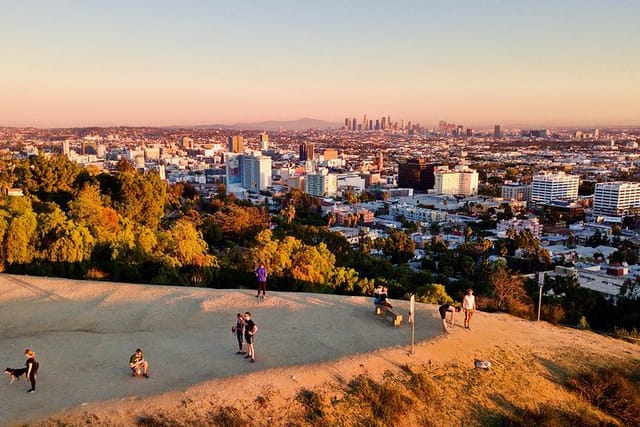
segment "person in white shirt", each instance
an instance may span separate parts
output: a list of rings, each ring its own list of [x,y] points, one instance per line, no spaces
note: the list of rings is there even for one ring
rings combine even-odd
[[[465,316],[464,321],[464,327],[467,329],[471,329],[470,324],[473,314],[476,309],[475,297],[472,289],[468,289],[466,295],[464,296],[462,304]]]

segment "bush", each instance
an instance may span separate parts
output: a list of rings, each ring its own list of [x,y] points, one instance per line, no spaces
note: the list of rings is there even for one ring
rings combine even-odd
[[[604,425],[596,420],[589,420],[564,410],[548,405],[544,405],[534,408],[529,408],[516,412],[516,414],[503,419],[501,425],[505,427],[552,427],[561,426],[584,427],[594,427]]]
[[[444,286],[440,284],[428,284],[417,288],[416,293],[416,301],[423,303],[432,304],[450,304],[454,302],[453,300],[447,293]]]
[[[210,420],[213,425],[221,427],[242,427],[250,425],[242,418],[240,410],[234,407],[227,406],[225,407],[221,407],[214,413],[210,414]]]
[[[541,308],[541,319],[553,324],[556,325],[560,324],[565,318],[565,310],[559,305],[543,305]]]
[[[371,415],[362,420],[362,425],[397,425],[401,418],[411,406],[411,401],[403,394],[403,389],[398,382],[390,378],[381,383],[379,383],[361,375],[351,382],[352,393],[361,404],[367,404]]]
[[[581,316],[581,317],[578,322],[577,327],[578,329],[585,330],[589,330],[590,328],[590,326],[585,316]]]
[[[640,387],[629,378],[622,372],[616,369],[607,368],[596,371],[590,371],[576,375],[568,380],[568,386],[593,405],[612,416],[617,418],[627,425],[635,425],[640,418]]]
[[[313,391],[304,389],[306,390],[301,390],[297,396],[297,400],[303,405],[304,409],[304,417],[305,421],[310,423],[314,423],[320,420],[325,417],[322,400],[319,394]]]

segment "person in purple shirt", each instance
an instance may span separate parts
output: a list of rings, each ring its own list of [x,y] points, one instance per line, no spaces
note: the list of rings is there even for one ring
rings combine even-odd
[[[256,296],[257,297],[261,296],[260,295],[261,290],[263,294],[263,297],[266,297],[266,289],[267,271],[265,266],[264,263],[260,263],[259,267],[255,270],[255,272],[258,282],[258,292]]]

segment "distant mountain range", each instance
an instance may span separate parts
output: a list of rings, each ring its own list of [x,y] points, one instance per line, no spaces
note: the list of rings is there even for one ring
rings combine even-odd
[[[334,129],[340,127],[340,123],[334,123],[311,118],[302,118],[297,120],[287,121],[269,121],[228,124],[210,124],[191,126],[184,126],[184,128],[195,128],[197,129],[208,128],[245,129],[250,130],[294,130],[317,129]],[[171,126],[175,128],[179,126]]]

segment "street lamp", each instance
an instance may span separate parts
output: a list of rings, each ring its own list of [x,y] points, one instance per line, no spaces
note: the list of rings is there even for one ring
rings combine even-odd
[[[542,295],[542,291],[544,284],[544,280],[545,276],[544,272],[538,272],[538,276],[539,296],[538,311],[537,315],[537,319],[538,323],[540,321],[541,311]]]

